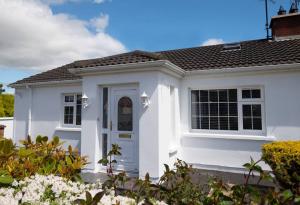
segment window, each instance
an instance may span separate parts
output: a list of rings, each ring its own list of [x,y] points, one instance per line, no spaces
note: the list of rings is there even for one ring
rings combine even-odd
[[[237,93],[237,89],[231,89],[225,90],[192,90],[192,129],[197,129],[220,130],[238,130],[238,114]]]
[[[249,131],[254,130],[263,131],[263,111],[262,113],[263,103],[261,89],[253,88],[249,89],[225,89],[203,90],[191,90],[191,129],[208,130],[243,131],[241,130]]]
[[[243,89],[242,92],[242,101],[241,99],[242,108],[243,120],[242,118],[243,124],[243,129],[246,130],[262,130],[262,106],[263,106],[261,94],[261,90],[259,89]]]
[[[118,105],[118,130],[121,131],[132,131],[133,127],[133,119],[132,106],[132,102],[130,98],[128,97],[123,97],[119,100]]]
[[[80,94],[66,94],[68,95],[64,95],[64,110],[63,123],[66,125],[81,125],[81,119],[82,101],[82,95]]]

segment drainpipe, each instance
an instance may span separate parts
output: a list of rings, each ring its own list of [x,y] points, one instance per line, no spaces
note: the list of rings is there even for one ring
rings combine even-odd
[[[28,103],[29,104],[28,109],[28,114],[27,125],[26,136],[27,134],[26,138],[26,140],[28,136],[31,136],[31,128],[32,112],[32,88],[28,86],[25,87],[28,89],[29,100]]]

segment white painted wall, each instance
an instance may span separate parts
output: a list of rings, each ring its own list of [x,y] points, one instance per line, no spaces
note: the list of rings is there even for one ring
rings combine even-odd
[[[248,162],[251,156],[257,160],[261,154],[261,145],[268,142],[273,138],[276,140],[300,140],[300,72],[276,72],[265,73],[260,72],[254,73],[234,74],[194,75],[184,78],[181,85],[181,126],[182,130],[181,147],[182,158],[189,163],[195,164],[199,167],[214,169],[234,170],[235,171],[239,170],[245,162]],[[248,136],[241,134],[218,134],[220,135],[206,133],[202,131],[194,132],[190,131],[190,122],[189,109],[190,105],[189,92],[189,88],[210,89],[221,89],[238,87],[243,86],[255,86],[257,85],[263,86],[265,93],[265,112],[266,132],[265,136]]]
[[[13,121],[14,123],[13,117],[2,117],[4,118],[0,118],[0,125],[4,125],[6,126],[4,132],[4,136],[5,138],[12,139],[13,137]]]
[[[139,96],[145,91],[150,98],[151,103],[148,108],[143,108],[139,97],[139,173],[142,178],[148,171],[154,179],[163,173],[163,163],[171,165],[178,157],[201,168],[235,171],[239,171],[244,163],[249,161],[250,155],[256,159],[260,157],[261,145],[274,139],[279,140],[300,140],[300,134],[300,79],[300,72],[281,72],[216,74],[212,75],[206,74],[187,76],[180,80],[169,75],[156,71],[130,73],[87,76],[83,78],[82,85],[46,87],[22,88],[16,88],[14,140],[24,139],[28,132],[33,136],[40,134],[49,136],[58,135],[71,144],[78,147],[83,155],[88,156],[91,163],[87,166],[87,170],[96,171],[101,167],[96,163],[102,156],[102,144],[101,127],[102,123],[101,112],[100,86],[107,85],[125,85],[132,84],[138,87]],[[214,134],[202,132],[194,132],[190,131],[189,100],[189,88],[208,89],[218,89],[258,85],[264,87],[265,99],[266,132],[265,136],[254,136],[241,134]],[[62,106],[62,93],[76,93],[81,91],[89,97],[89,106],[83,110],[81,132],[80,129],[65,128],[61,126]],[[170,85],[174,87],[175,99],[173,115],[171,108]],[[171,116],[175,116],[175,130],[172,130]],[[29,118],[31,123],[27,122]]]
[[[15,131],[14,138],[15,142],[19,142],[19,140],[23,139],[29,134],[33,139],[38,135],[42,135],[50,137],[59,136],[62,140],[67,142],[63,146],[68,146],[69,144],[80,149],[80,140],[81,136],[80,129],[72,129],[63,127],[62,123],[63,103],[62,105],[63,94],[72,93],[81,93],[81,85],[75,85],[71,86],[65,85],[63,86],[41,87],[26,88],[22,89],[18,88],[16,89],[15,106],[15,117],[14,121],[15,125],[14,133]],[[28,118],[31,118],[30,123],[28,123]]]

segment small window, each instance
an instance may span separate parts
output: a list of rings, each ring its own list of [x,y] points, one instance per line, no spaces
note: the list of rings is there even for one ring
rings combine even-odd
[[[132,107],[133,109],[132,100],[128,97],[123,97],[119,100],[118,105],[118,130],[121,131],[132,131],[133,127],[133,114]]]
[[[103,114],[102,118],[103,116],[102,127],[104,128],[108,128],[108,89],[109,88],[105,87],[102,89],[103,93],[103,106],[102,110]]]
[[[81,120],[82,102],[82,95],[80,94],[69,94],[64,96],[64,114],[63,119],[64,117],[63,124],[68,125],[81,125]]]
[[[261,93],[260,89],[246,89],[242,90],[242,98],[245,99],[257,99],[261,98]]]

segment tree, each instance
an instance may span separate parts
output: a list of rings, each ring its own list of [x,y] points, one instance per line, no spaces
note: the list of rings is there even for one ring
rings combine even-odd
[[[0,97],[0,117],[13,117],[14,113],[14,96],[10,94],[1,94]]]
[[[0,94],[2,94],[4,92],[6,91],[3,89],[3,84],[0,83]]]
[[[0,96],[0,117],[4,117],[5,115],[2,101],[2,99]]]

